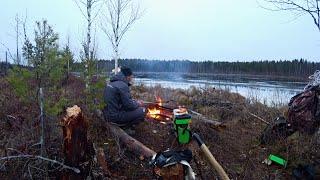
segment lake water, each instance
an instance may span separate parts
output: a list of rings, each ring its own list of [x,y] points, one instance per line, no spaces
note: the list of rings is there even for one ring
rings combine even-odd
[[[292,96],[302,91],[307,82],[296,82],[282,79],[280,80],[271,80],[267,78],[259,77],[235,75],[232,76],[228,75],[188,75],[160,73],[140,73],[142,74],[137,74],[135,80],[136,84],[144,84],[148,86],[153,86],[160,85],[163,87],[178,89],[176,88],[187,89],[192,86],[199,87],[213,87],[218,88],[232,92],[238,93],[242,95],[250,100],[255,101],[259,101],[270,106],[278,106],[287,104]]]

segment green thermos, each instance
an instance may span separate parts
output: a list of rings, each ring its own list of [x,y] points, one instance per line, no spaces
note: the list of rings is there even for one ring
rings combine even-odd
[[[191,138],[190,124],[191,122],[191,115],[183,108],[184,109],[179,108],[181,109],[174,109],[173,113],[174,115],[174,128],[176,132],[178,142],[181,144],[186,144],[190,142]]]

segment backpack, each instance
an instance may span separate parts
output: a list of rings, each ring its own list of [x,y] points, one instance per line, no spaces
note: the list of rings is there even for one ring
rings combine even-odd
[[[288,105],[289,106],[288,113],[288,122],[292,127],[293,129],[301,132],[305,132],[310,134],[314,133],[316,129],[316,125],[318,122],[319,112],[317,111],[318,107],[318,91],[317,86],[314,86],[292,97]]]

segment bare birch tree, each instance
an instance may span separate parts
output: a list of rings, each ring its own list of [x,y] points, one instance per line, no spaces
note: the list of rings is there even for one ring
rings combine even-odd
[[[118,61],[120,57],[119,50],[119,45],[125,34],[132,26],[141,16],[142,14],[139,6],[134,4],[134,0],[104,0],[104,2],[106,6],[106,10],[104,14],[102,14],[103,16],[101,27],[104,33],[105,33],[109,40],[112,46],[114,55],[115,65],[115,70],[114,68],[115,75],[118,71]]]
[[[19,42],[20,28],[20,24],[21,22],[18,15],[17,14],[15,18],[16,24],[15,23],[16,28],[15,26],[16,36],[16,62],[19,66],[21,62],[20,58],[19,47]]]
[[[92,27],[93,23],[98,15],[99,12],[101,8],[97,11],[94,11],[101,0],[74,0],[79,9],[86,20],[87,22],[87,26],[86,39],[82,44],[84,53],[85,67],[85,72],[86,88],[90,87],[89,86],[89,79],[91,72],[91,66],[95,58],[95,47],[94,43],[92,46]]]
[[[264,7],[267,9],[275,11],[289,11],[297,14],[298,16],[307,14],[308,15],[312,18],[314,24],[320,32],[320,23],[319,25],[320,17],[320,0],[265,0],[263,1],[273,6],[270,8]]]

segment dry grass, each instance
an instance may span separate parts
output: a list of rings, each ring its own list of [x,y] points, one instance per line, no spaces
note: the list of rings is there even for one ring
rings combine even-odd
[[[220,120],[226,124],[226,129],[216,129],[201,123],[192,123],[192,130],[200,134],[213,154],[226,170],[232,179],[265,179],[288,178],[293,167],[300,163],[311,163],[316,159],[320,159],[319,146],[319,136],[310,136],[299,134],[271,145],[259,146],[259,138],[264,129],[266,124],[249,114],[250,112],[270,122],[278,116],[282,115],[286,108],[271,108],[257,102],[251,102],[238,94],[212,88],[199,89],[194,87],[187,90],[177,90],[159,87],[135,86],[133,90],[133,96],[137,99],[142,99],[146,101],[155,101],[155,96],[159,96],[165,100],[173,100],[166,105],[173,106],[182,105],[203,114],[208,118]],[[156,179],[148,165],[147,159],[141,160],[118,143],[107,128],[103,126],[103,122],[87,107],[83,97],[85,95],[83,81],[73,78],[67,84],[63,93],[70,99],[69,105],[76,104],[82,108],[89,123],[89,136],[96,146],[104,148],[107,160],[113,179]],[[0,126],[0,150],[1,156],[14,155],[15,152],[9,152],[8,148],[16,149],[25,153],[36,153],[40,148],[30,148],[30,146],[38,142],[38,117],[39,113],[37,103],[31,104],[23,104],[14,94],[8,83],[1,79],[0,84],[2,91],[0,95],[0,117],[1,121]],[[171,125],[148,122],[144,122],[137,127],[135,138],[156,151],[162,151],[168,148],[175,149],[187,148],[177,144]],[[213,179],[218,176],[211,168],[195,144],[191,144],[189,148],[193,149],[194,157],[191,164],[200,179]],[[53,159],[62,159],[61,152],[61,130],[58,124],[59,116],[51,120],[50,129],[49,156]],[[28,168],[22,168],[31,165],[26,161],[16,162],[6,161],[4,170],[0,161],[0,177],[4,179],[9,178],[15,173],[21,178],[28,178]],[[261,163],[270,153],[281,155],[287,159],[289,163],[288,169],[284,169],[276,165],[268,166]],[[38,173],[39,177],[44,176],[51,177],[56,175],[61,171],[57,170],[50,174],[44,174],[33,169],[34,173]],[[92,172],[92,177],[103,177],[103,175],[95,165]],[[7,114],[17,118],[19,120],[8,120]],[[30,128],[26,132],[22,128]]]

